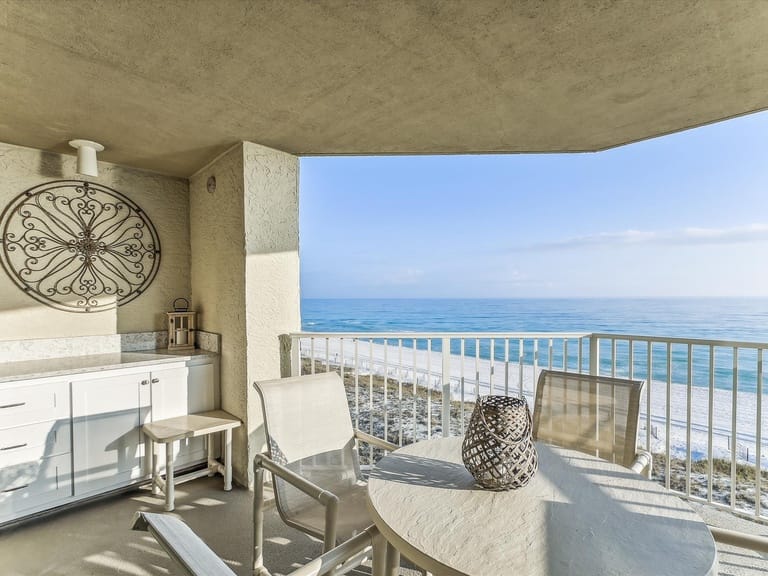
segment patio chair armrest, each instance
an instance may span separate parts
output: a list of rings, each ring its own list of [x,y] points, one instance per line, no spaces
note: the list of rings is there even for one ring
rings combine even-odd
[[[322,488],[284,466],[275,462],[263,454],[257,454],[254,460],[254,466],[258,467],[262,467],[290,484],[325,506],[330,502],[334,501],[338,502],[338,497],[331,492]]]
[[[764,554],[768,553],[768,537],[750,534],[732,530],[709,526],[710,531],[715,541],[724,544],[753,550]]]
[[[257,454],[254,459],[254,469],[263,468],[287,482],[324,506],[325,512],[324,552],[328,552],[335,546],[339,499],[335,494],[315,484],[284,466],[273,461],[264,454]]]
[[[396,450],[400,447],[395,444],[356,429],[354,432],[355,433],[355,437],[359,440],[388,451],[392,451]]]
[[[134,515],[132,530],[148,531],[157,541],[170,557],[180,565],[188,576],[235,576],[234,572],[180,519],[169,515],[143,512],[139,511]]]
[[[632,463],[630,467],[631,470],[636,473],[642,475],[646,469],[650,470],[650,466],[652,465],[652,455],[648,451],[642,450],[638,450]]]

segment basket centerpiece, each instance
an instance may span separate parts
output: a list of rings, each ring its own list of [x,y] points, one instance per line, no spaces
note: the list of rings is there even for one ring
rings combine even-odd
[[[492,490],[507,490],[523,487],[532,479],[538,467],[538,457],[532,435],[532,422],[531,413],[524,397],[515,397],[491,395],[480,397],[475,406],[462,445],[462,459],[465,466],[480,486]]]

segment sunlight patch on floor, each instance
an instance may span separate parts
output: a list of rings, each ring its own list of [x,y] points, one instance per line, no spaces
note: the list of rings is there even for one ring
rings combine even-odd
[[[226,503],[218,499],[210,498],[200,498],[192,502],[193,505],[212,507],[210,506],[218,506],[223,505]]]
[[[141,552],[147,555],[153,555],[162,558],[166,558],[169,556],[161,549],[159,549],[155,546],[148,546],[143,544],[133,543],[128,543],[128,547],[132,548]],[[154,543],[154,540],[151,541]]]
[[[111,569],[116,573],[123,574],[128,574],[132,576],[152,576],[151,573],[136,565],[128,563],[123,559],[119,557],[113,552],[104,552],[104,553],[88,556],[84,558],[84,562]],[[168,571],[163,569],[166,573]]]
[[[288,539],[283,537],[268,537],[264,539],[266,540],[264,541],[283,546],[286,546],[291,544],[291,540]]]

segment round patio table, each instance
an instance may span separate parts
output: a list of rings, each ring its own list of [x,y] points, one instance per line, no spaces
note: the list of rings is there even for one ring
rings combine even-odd
[[[688,504],[659,485],[625,468],[579,452],[538,444],[539,470],[527,486],[516,490],[496,492],[479,488],[461,461],[461,437],[431,440],[409,445],[385,456],[371,471],[368,487],[368,508],[378,528],[389,544],[424,569],[440,576],[570,575],[599,576],[603,575],[694,576],[714,575],[718,571],[716,545],[707,527]],[[385,571],[393,570],[391,558]]]

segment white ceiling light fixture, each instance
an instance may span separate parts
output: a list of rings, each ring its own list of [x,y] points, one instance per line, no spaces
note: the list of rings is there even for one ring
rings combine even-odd
[[[98,143],[92,141],[80,139],[69,141],[69,145],[77,149],[77,173],[83,175],[98,177],[98,172],[96,153],[104,150],[104,146]]]

